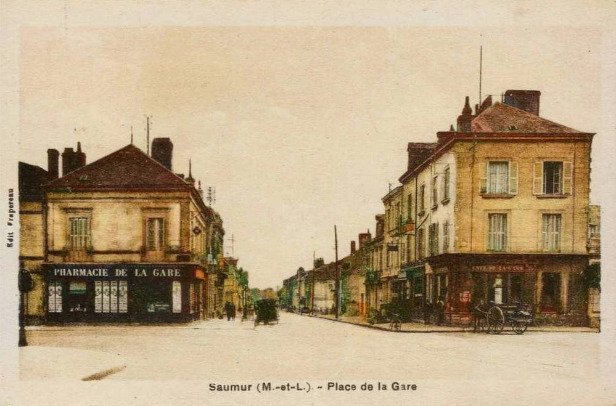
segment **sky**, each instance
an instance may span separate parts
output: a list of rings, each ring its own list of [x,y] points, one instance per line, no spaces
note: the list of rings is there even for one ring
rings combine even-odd
[[[156,27],[142,28],[22,28],[19,49],[20,70],[19,159],[46,168],[46,149],[73,147],[80,141],[89,163],[128,144],[132,125],[136,145],[145,150],[145,116],[152,116],[151,137],[170,137],[174,145],[173,171],[186,174],[192,158],[193,177],[216,189],[215,209],[221,214],[226,232],[226,249],[249,274],[252,287],[276,287],[301,266],[309,270],[314,253],[328,261],[334,260],[334,225],[338,226],[339,257],[349,254],[350,241],[368,229],[374,234],[374,215],[383,212],[381,199],[406,169],[406,143],[435,141],[437,131],[447,130],[461,112],[465,96],[470,96],[472,105],[478,101],[479,47],[483,46],[483,95],[499,95],[509,89],[541,90],[541,116],[579,130],[598,133],[593,146],[593,170],[600,157],[610,158],[604,143],[605,124],[602,115],[602,39],[600,31],[584,27],[498,27],[484,28],[390,27]],[[591,199],[600,204],[603,195],[594,177]]]

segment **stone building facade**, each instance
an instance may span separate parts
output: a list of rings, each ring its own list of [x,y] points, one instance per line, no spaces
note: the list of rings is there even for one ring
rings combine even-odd
[[[24,201],[22,225],[26,234],[22,244],[23,260],[29,261],[28,251],[37,246],[37,263],[24,264],[35,273],[35,287],[28,313],[49,322],[96,321],[186,321],[205,317],[208,313],[208,274],[215,270],[216,249],[222,247],[223,232],[220,217],[203,202],[201,190],[190,172],[187,178],[173,173],[170,166],[172,146],[169,139],[155,139],[152,151],[167,159],[158,162],[131,144],[88,165],[79,144],[76,153],[67,148],[63,154],[63,175],[58,177],[58,152],[49,150],[49,168],[40,203],[40,218],[28,218],[29,204]]]

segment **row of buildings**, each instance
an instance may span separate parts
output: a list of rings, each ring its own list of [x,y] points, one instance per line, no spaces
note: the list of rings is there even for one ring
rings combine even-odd
[[[468,96],[461,113],[449,131],[438,132],[435,143],[410,142],[407,147],[408,163],[399,178],[399,184],[382,197],[383,212],[375,216],[375,234],[359,233],[357,249],[352,241],[350,254],[336,263],[320,264],[307,272],[302,269],[284,281],[280,294],[282,306],[335,309],[337,280],[341,313],[366,316],[372,310],[395,309],[405,320],[428,321],[433,318],[438,303],[446,321],[453,324],[470,324],[474,306],[481,302],[509,303],[519,301],[532,305],[537,322],[597,325],[599,318],[599,207],[589,204],[591,147],[594,134],[573,129],[539,117],[540,91],[507,90],[495,104],[490,95],[472,110]]]
[[[154,138],[150,155],[130,144],[88,165],[79,142],[76,151],[67,147],[62,154],[60,174],[60,153],[55,149],[48,149],[48,169],[19,162],[20,266],[29,271],[34,282],[33,289],[25,296],[26,318],[29,322],[187,321],[221,316],[225,302],[232,302],[241,310],[250,300],[247,272],[237,267],[237,258],[225,257],[223,247],[225,233],[220,215],[204,202],[201,182],[193,179],[190,163],[188,177],[172,171],[173,145],[169,138]]]

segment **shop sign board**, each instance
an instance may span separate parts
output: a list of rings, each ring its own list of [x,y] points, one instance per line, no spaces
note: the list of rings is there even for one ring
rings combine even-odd
[[[500,273],[519,272],[525,272],[529,271],[526,265],[522,264],[490,264],[488,265],[475,265],[472,267],[473,271],[478,272]]]
[[[144,264],[115,264],[111,265],[103,264],[57,264],[59,265],[47,266],[49,276],[54,277],[67,277],[94,278],[98,279],[103,278],[191,278],[203,276],[203,272],[193,267],[179,266],[171,264],[162,264],[158,265]]]

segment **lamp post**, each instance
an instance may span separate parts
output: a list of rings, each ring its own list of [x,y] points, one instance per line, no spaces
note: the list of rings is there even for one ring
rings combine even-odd
[[[19,338],[18,347],[28,346],[26,335],[25,326],[25,293],[31,291],[33,287],[33,281],[30,272],[24,268],[19,269],[18,286],[20,293],[19,321]]]

